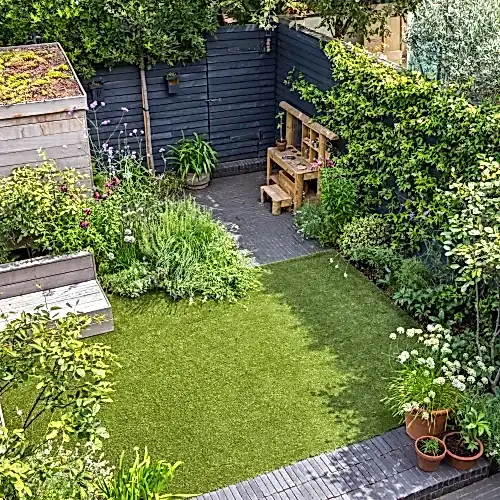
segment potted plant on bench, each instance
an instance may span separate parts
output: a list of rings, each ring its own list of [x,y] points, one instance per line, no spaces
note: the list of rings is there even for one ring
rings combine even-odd
[[[218,161],[216,152],[206,140],[201,136],[195,133],[192,138],[183,137],[175,146],[170,146],[171,150],[170,154],[167,158],[178,172],[181,177],[184,181],[187,188],[193,190],[198,190],[206,188],[210,182],[211,176],[215,170]]]
[[[278,119],[277,128],[280,132],[280,139],[276,141],[276,146],[278,150],[278,151],[282,152],[286,150],[287,145],[287,141],[283,136],[283,122],[284,114],[285,113],[281,112],[276,115],[276,116],[277,121]]]

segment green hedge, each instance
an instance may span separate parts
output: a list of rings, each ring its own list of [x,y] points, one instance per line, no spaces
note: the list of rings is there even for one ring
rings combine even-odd
[[[173,65],[179,62],[193,61],[203,57],[205,50],[204,34],[215,31],[217,27],[216,4],[209,0],[0,0],[0,46],[24,44],[35,39],[41,42],[60,41],[79,73],[85,77],[92,76],[94,67],[100,65],[111,67],[121,64],[141,65],[143,57],[147,65],[163,62]]]
[[[324,50],[332,63],[333,86],[325,92],[306,81],[301,74],[290,78],[292,89],[316,107],[319,121],[339,135],[344,142],[343,152],[337,162],[356,182],[359,201],[362,211],[369,213],[376,211],[387,212],[392,223],[395,243],[415,249],[423,242],[429,240],[444,223],[453,209],[441,193],[440,189],[447,189],[455,177],[462,177],[466,180],[478,179],[477,159],[479,154],[496,157],[500,151],[500,108],[485,103],[478,106],[470,105],[460,87],[446,87],[415,72],[404,71],[381,61],[360,48],[351,48],[338,41],[331,41]]]

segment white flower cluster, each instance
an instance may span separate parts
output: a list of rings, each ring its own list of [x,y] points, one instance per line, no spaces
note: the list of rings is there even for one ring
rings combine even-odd
[[[125,229],[124,234],[125,234],[124,238],[124,242],[129,243],[135,243],[135,238],[132,234],[131,230],[129,229]]]

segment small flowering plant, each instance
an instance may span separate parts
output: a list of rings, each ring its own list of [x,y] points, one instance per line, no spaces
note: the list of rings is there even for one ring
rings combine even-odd
[[[451,353],[450,344],[452,338],[449,332],[438,325],[437,327],[430,325],[430,330],[424,333],[421,329],[410,329],[398,328],[396,333],[391,333],[390,338],[396,341],[402,337],[416,340],[413,349],[400,351],[395,357],[397,361],[396,371],[389,385],[389,395],[382,400],[390,407],[394,415],[401,416],[412,414],[431,422],[433,418],[433,412],[440,410],[452,410],[457,407],[461,393],[466,389],[466,378],[456,374],[459,368],[448,360],[447,356]]]

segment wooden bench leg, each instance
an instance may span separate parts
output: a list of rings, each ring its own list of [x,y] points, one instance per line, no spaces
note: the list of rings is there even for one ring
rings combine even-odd
[[[272,201],[272,215],[274,215],[276,216],[281,214],[281,202],[277,201]]]
[[[261,199],[260,203],[263,204],[264,204],[265,200],[265,195],[264,186],[261,186],[260,193]]]

